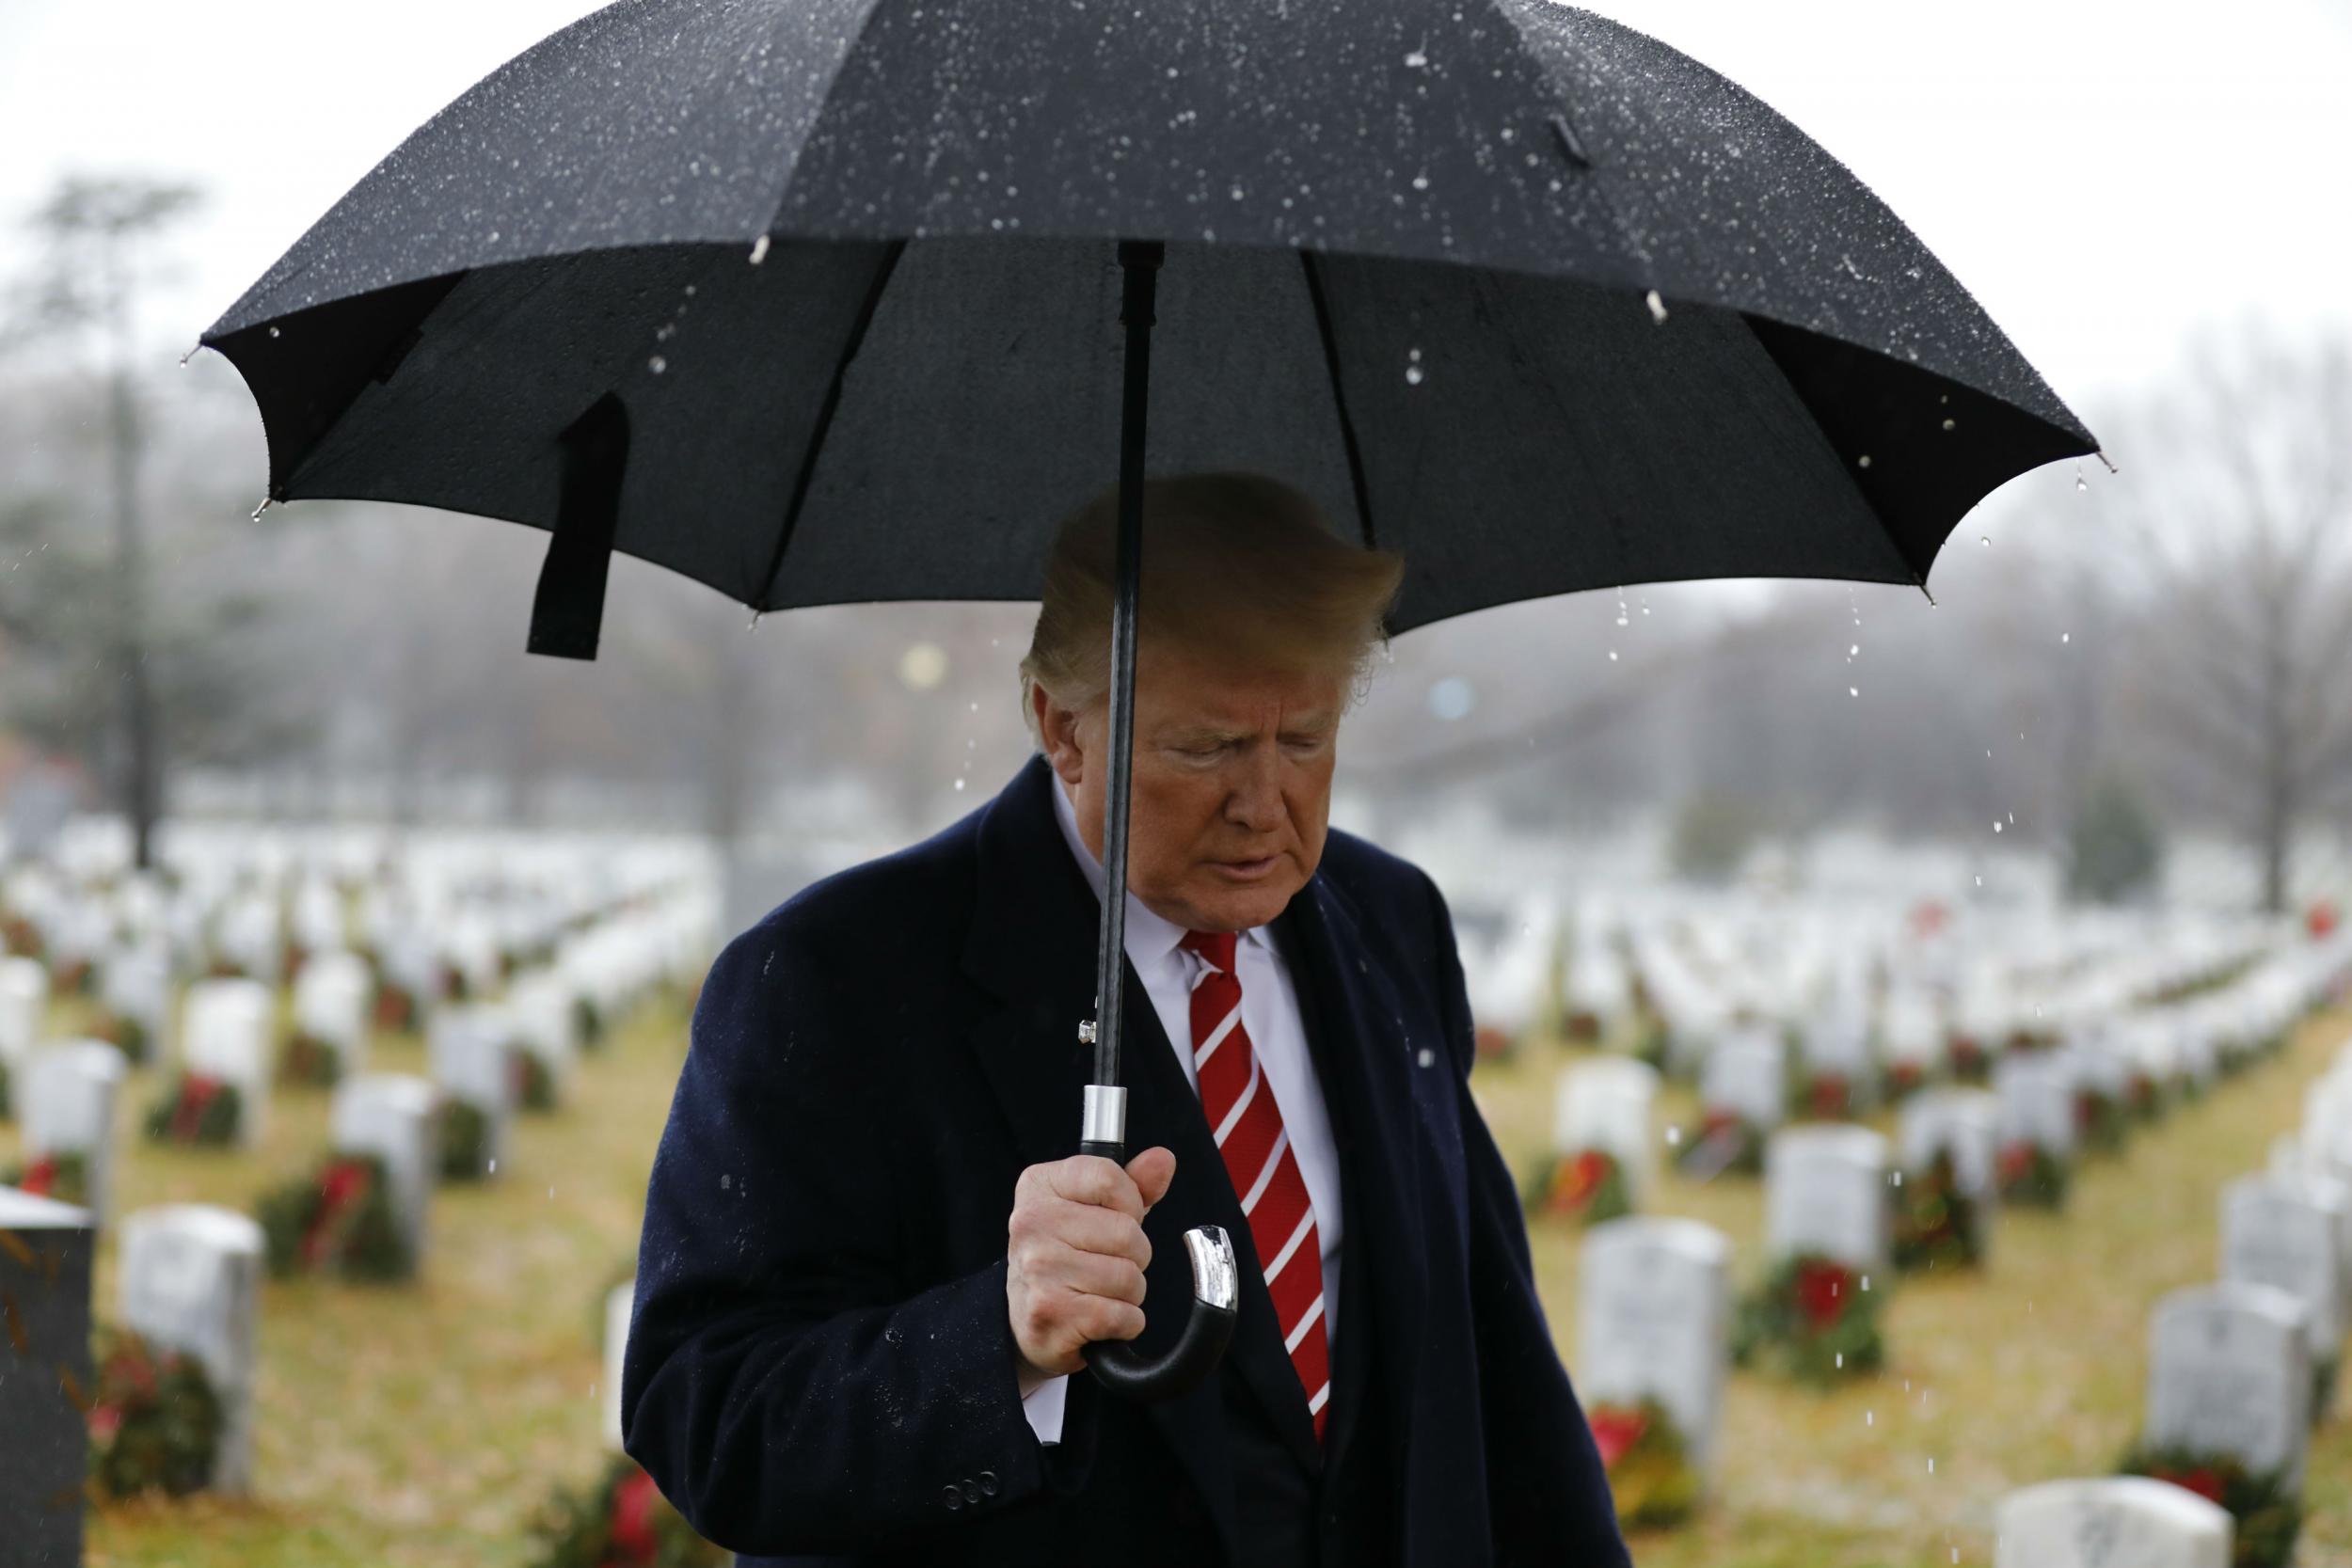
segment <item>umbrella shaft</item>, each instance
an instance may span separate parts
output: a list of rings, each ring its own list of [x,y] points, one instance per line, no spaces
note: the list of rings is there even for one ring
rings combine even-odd
[[[1134,717],[1133,703],[1142,540],[1141,519],[1151,341],[1157,276],[1165,247],[1158,242],[1128,241],[1118,247],[1123,278],[1121,321],[1125,329],[1119,509],[1115,554],[1109,704],[1109,787],[1105,794],[1103,857],[1105,878],[1099,938],[1094,1085],[1104,1089],[1120,1086],[1123,1023],[1124,924]],[[1116,1116],[1090,1114],[1083,1130],[1082,1150],[1124,1160],[1123,1095],[1089,1095],[1089,1101],[1118,1107]]]

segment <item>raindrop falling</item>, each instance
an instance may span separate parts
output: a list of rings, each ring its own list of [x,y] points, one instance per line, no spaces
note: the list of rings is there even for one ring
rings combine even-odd
[[[1626,626],[1629,624],[1628,607],[1624,590],[1620,587],[1617,592],[1617,610],[1615,625],[1621,627]]]
[[[1619,662],[1619,655],[1616,650],[1611,649],[1608,653],[1608,657],[1611,662]]]
[[[2061,634],[2061,643],[2071,643],[2071,632],[2065,632]]]
[[[1850,661],[1859,654],[1859,642],[1851,644],[1848,657]]]
[[[1851,698],[1858,698],[1858,687],[1849,685],[1849,694]]]
[[[763,233],[755,238],[749,254],[749,264],[758,265],[763,263],[769,252],[771,242],[769,234]]]
[[[965,779],[959,777],[953,781],[953,789],[957,792],[962,792],[966,786]]]
[[[2080,465],[2078,463],[2075,480],[2075,488],[2078,493],[2087,491],[2087,482],[2083,474]]]
[[[1993,825],[1993,830],[1995,834],[2002,833],[2005,825],[2000,821],[1996,819]]]
[[[1645,302],[1655,324],[1662,325],[1668,318],[1668,309],[1658,290],[1653,289],[1647,292]]]

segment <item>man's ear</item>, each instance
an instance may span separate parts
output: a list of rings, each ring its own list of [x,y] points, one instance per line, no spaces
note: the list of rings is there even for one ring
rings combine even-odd
[[[1070,785],[1076,788],[1084,775],[1084,755],[1077,733],[1079,716],[1075,711],[1060,707],[1041,684],[1033,683],[1030,693],[1042,750],[1051,767]]]

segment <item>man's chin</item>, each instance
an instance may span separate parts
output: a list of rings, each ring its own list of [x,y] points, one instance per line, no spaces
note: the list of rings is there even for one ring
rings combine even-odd
[[[1284,858],[1260,876],[1232,875],[1214,867],[1206,868],[1196,883],[1197,895],[1187,901],[1201,919],[1187,923],[1199,929],[1242,930],[1267,924],[1279,916],[1303,883],[1294,863]]]

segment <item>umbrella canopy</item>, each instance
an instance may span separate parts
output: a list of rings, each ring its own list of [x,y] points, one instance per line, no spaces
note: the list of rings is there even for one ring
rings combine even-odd
[[[233,360],[262,408],[275,499],[374,498],[491,515],[553,531],[531,631],[535,650],[592,657],[612,549],[674,568],[762,610],[865,599],[1033,598],[1055,522],[1098,490],[1116,449],[1121,487],[1109,721],[1111,775],[1128,777],[1146,410],[1155,467],[1268,469],[1305,488],[1343,528],[1408,562],[1392,630],[1502,602],[1603,585],[1708,576],[1804,576],[1921,582],[1949,530],[1994,484],[2095,443],[1980,309],[1882,203],[1809,139],[1739,88],[1654,40],[1544,0],[622,0],[522,55],[427,124],[325,216],[202,340]],[[1234,1321],[1230,1240],[1193,1232],[1195,1310],[1174,1353],[1149,1364],[1121,1344],[1089,1347],[1097,1375],[1138,1396],[1179,1392],[1213,1364]],[[1081,1149],[1124,1159],[1120,1051],[1124,899],[1104,899]],[[1125,885],[1127,789],[1111,789],[1104,836],[1107,885]]]
[[[1396,630],[1500,602],[1597,586],[1725,575],[1922,581],[1946,534],[1995,484],[2096,444],[1973,300],[1880,200],[1801,132],[1733,84],[1653,39],[1546,0],[1233,0],[1140,8],[1101,0],[970,6],[941,0],[623,0],[523,54],[433,119],[351,192],[204,335],[248,380],[268,427],[271,496],[412,501],[553,528],[571,464],[577,495],[618,485],[582,537],[682,572],[759,610],[845,601],[1032,597],[1053,523],[1102,485],[1120,434],[1117,238],[1165,239],[1152,392],[1153,468],[1274,470],[1309,491],[1341,526],[1407,559]],[[580,478],[582,415],[611,397],[627,429]]]

